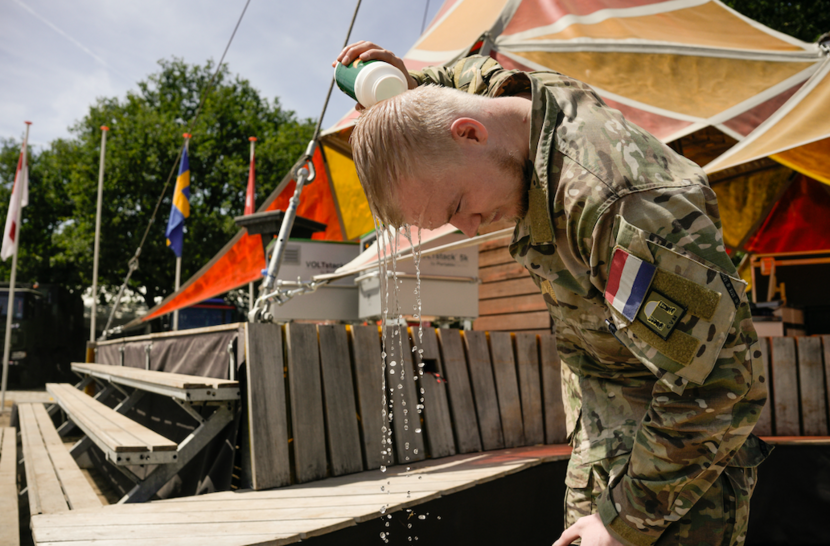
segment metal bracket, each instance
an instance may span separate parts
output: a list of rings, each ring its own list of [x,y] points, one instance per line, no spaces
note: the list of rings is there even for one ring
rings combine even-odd
[[[189,462],[214,438],[233,420],[234,414],[232,409],[233,403],[229,403],[218,407],[216,411],[179,444],[177,452],[178,456],[175,462],[157,467],[144,479],[139,482],[117,502],[121,504],[144,502],[148,500]]]

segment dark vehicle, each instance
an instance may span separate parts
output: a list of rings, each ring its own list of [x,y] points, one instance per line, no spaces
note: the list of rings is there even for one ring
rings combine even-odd
[[[244,321],[246,320],[243,313],[237,309],[234,305],[228,304],[223,298],[211,298],[186,308],[179,310],[179,330],[207,327]],[[172,329],[172,315],[167,315],[166,318],[165,330]]]
[[[42,388],[47,382],[70,381],[74,378],[70,370],[70,362],[84,360],[84,340],[83,303],[79,294],[73,294],[61,287],[54,285],[22,284],[18,283],[15,289],[11,329],[11,343],[8,382],[9,388]],[[0,288],[0,345],[5,339],[5,333],[9,294],[9,283],[1,283]]]

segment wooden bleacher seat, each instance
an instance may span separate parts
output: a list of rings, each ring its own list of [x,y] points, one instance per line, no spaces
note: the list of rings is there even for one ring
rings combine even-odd
[[[110,382],[170,397],[176,399],[196,402],[228,400],[239,400],[239,382],[198,376],[152,371],[129,367],[86,363],[72,363],[72,370],[78,373],[89,375]]]
[[[166,464],[174,462],[177,456],[177,444],[137,423],[112,409],[69,384],[50,384],[46,386],[48,391],[77,426],[105,453],[108,460],[117,465],[158,464]]]
[[[26,482],[31,515],[64,512],[71,509],[90,508],[100,508],[102,503],[66,448],[58,434],[44,406],[38,403],[26,403],[18,405],[18,411],[26,473]]]
[[[70,419],[63,426],[69,428],[73,423],[87,435],[73,447],[70,453],[75,459],[94,444],[105,454],[105,458],[136,485],[118,502],[124,503],[143,502],[150,498],[209,443],[232,419],[239,396],[239,382],[109,365],[77,363],[72,365],[73,371],[86,377],[79,385],[59,384],[47,384],[47,389]],[[126,415],[147,392],[171,398],[199,424],[192,433],[178,444],[132,420]],[[126,396],[113,410],[101,402],[116,391]],[[95,398],[87,395],[80,389],[94,380],[102,387]],[[207,419],[193,407],[193,403],[217,407]],[[160,465],[149,473],[137,469],[148,465]]]
[[[0,544],[11,546],[18,546],[20,542],[18,527],[18,496],[16,479],[17,475],[17,465],[16,432],[14,428],[0,428],[0,512],[3,516],[4,523],[0,528]]]

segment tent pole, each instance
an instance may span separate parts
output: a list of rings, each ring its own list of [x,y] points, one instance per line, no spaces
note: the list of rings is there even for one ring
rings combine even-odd
[[[100,238],[102,207],[102,198],[105,161],[106,136],[109,129],[107,126],[101,126],[102,134],[99,170],[95,231],[92,286],[92,300],[90,330],[90,341],[94,342],[96,338],[97,300],[97,290]]]
[[[16,207],[17,213],[17,229],[14,242],[13,256],[8,297],[5,337],[2,366],[2,379],[0,382],[0,414],[5,413],[5,400],[7,387],[9,362],[11,343],[11,338],[12,320],[14,308],[15,290],[17,262],[20,237],[20,220],[22,216],[20,204],[24,188],[20,187],[17,193],[18,206]],[[26,169],[28,175],[27,145],[30,127],[30,123],[26,121],[26,133],[23,144],[23,154],[22,169]],[[22,183],[22,177],[18,181]]]

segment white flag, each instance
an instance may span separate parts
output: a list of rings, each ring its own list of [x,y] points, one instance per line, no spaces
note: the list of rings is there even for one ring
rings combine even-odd
[[[0,256],[4,261],[8,258],[13,255],[19,236],[21,209],[28,205],[28,174],[26,152],[26,143],[24,142],[17,167],[13,189],[8,212]]]

